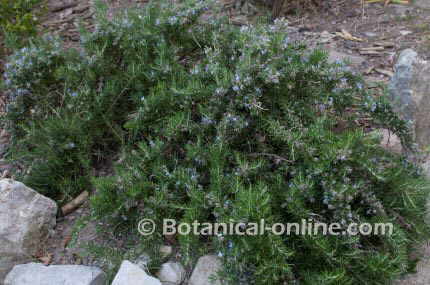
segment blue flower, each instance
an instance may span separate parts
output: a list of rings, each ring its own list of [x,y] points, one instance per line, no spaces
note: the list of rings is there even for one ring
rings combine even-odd
[[[176,16],[173,16],[168,19],[169,23],[169,24],[173,25],[177,23],[177,19],[178,20]]]
[[[214,122],[214,121],[207,117],[203,117],[202,120],[202,124],[207,125],[213,124]]]

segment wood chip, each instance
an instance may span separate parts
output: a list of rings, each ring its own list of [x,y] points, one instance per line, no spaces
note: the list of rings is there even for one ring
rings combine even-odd
[[[367,84],[367,88],[370,89],[379,88],[381,84],[381,82],[384,82],[382,81],[369,81]]]
[[[86,10],[90,9],[90,5],[82,5],[84,6],[79,6],[73,9],[74,12],[77,13],[81,13],[85,11]]]
[[[395,47],[395,44],[392,42],[383,41],[379,42],[375,42],[374,44],[375,46],[379,46],[388,48],[391,47]]]
[[[75,18],[73,17],[69,18],[68,18],[61,20],[60,20],[44,23],[43,25],[47,27],[53,26],[57,26],[62,24],[70,22],[75,20]]]
[[[352,41],[357,41],[362,42],[363,40],[363,39],[353,36],[347,31],[344,29],[343,28],[341,32],[336,32],[336,35],[344,39]]]
[[[95,13],[96,12],[89,12],[88,14],[84,15],[83,14],[81,18],[82,20],[86,20],[92,18],[93,18],[93,17]]]
[[[45,265],[49,265],[52,261],[52,257],[54,256],[50,253],[46,254],[45,256],[39,257],[38,256],[38,260],[42,262]]]
[[[63,10],[77,6],[77,5],[76,1],[75,3],[69,3],[61,5],[54,6],[49,9],[51,13],[54,13],[59,12]]]
[[[391,3],[395,4],[408,5],[410,4],[410,1],[408,0],[367,0],[366,3],[368,4],[375,3],[384,2],[384,7]]]
[[[62,209],[61,209],[64,216],[65,216],[73,212],[74,211],[84,203],[87,199],[89,195],[89,193],[88,191],[84,191],[78,196],[70,202],[62,207]]]
[[[375,68],[375,71],[381,74],[385,75],[389,77],[393,77],[394,75],[395,74],[391,71],[377,68]]]
[[[372,73],[373,69],[374,71],[374,66],[372,66],[368,68],[365,72],[365,74],[369,74]]]
[[[370,47],[360,48],[360,51],[379,51],[384,50],[384,47],[382,46],[378,46],[374,47]]]
[[[377,52],[379,51],[369,50],[361,50],[358,52],[362,55],[370,55],[377,56],[381,56],[385,53]]]
[[[62,248],[65,249],[68,245],[72,238],[72,236],[70,235],[66,235],[62,241]]]

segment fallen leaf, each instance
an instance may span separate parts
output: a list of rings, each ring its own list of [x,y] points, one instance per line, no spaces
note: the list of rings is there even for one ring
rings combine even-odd
[[[375,68],[375,71],[381,74],[385,75],[389,77],[393,77],[394,75],[395,74],[391,71],[377,68]]]
[[[377,51],[371,50],[361,50],[358,52],[362,55],[368,55],[381,56],[384,54],[382,53]]]
[[[374,70],[374,66],[372,66],[368,68],[365,72],[365,74],[369,74]]]
[[[364,51],[376,51],[380,50],[378,51],[384,50],[384,47],[382,46],[378,46],[376,47],[368,47],[362,48],[359,50]]]
[[[383,41],[379,42],[375,42],[374,45],[376,46],[380,46],[388,48],[389,47],[393,47],[396,45],[392,42]]]
[[[353,36],[347,31],[344,29],[343,28],[341,32],[336,32],[336,35],[344,39],[352,41],[357,41],[362,42],[363,40],[363,39]]]
[[[67,235],[67,237],[66,235],[62,241],[62,248],[65,249],[69,243],[71,241],[72,237],[71,235]]]
[[[50,253],[46,254],[45,256],[39,257],[38,256],[38,260],[42,262],[45,265],[49,265],[52,261],[52,257],[54,256]]]

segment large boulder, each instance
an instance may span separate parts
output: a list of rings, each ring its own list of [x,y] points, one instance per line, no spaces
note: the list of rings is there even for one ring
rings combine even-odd
[[[55,202],[37,193],[20,182],[9,179],[4,179],[0,181],[0,284],[2,284],[4,278],[9,271],[17,264],[29,262],[34,255],[38,252],[41,246],[47,239],[50,231],[54,228],[56,221],[57,206]]]
[[[164,285],[180,285],[185,278],[186,274],[186,272],[184,268],[180,263],[176,262],[169,262],[162,264],[157,276],[162,283]]]
[[[389,91],[393,106],[402,118],[410,122],[413,135],[419,151],[420,151],[417,162],[422,164],[425,173],[430,179],[430,160],[428,155],[430,144],[430,63],[420,58],[414,50],[410,49],[402,51],[395,65],[395,75],[393,76],[389,85]],[[418,249],[421,259],[417,265],[417,272],[414,274],[409,274],[393,283],[397,285],[419,285],[430,284],[430,247],[428,241]],[[429,198],[426,220],[430,222],[430,200]]]
[[[161,285],[161,282],[157,279],[149,275],[142,269],[138,265],[134,264],[126,260],[122,262],[122,263],[118,272],[113,280],[112,285],[131,285],[129,284],[138,285]]]
[[[221,270],[222,265],[221,261],[217,256],[211,255],[208,255],[200,257],[188,283],[190,285],[207,285],[211,284],[216,285],[221,285],[221,283],[218,279],[213,282],[213,278],[217,278],[216,277],[217,272]]]
[[[414,3],[414,5],[420,8],[426,9],[430,9],[430,1],[428,0],[415,0]]]
[[[62,285],[104,285],[106,282],[106,275],[100,268],[80,265],[54,265],[48,266],[38,263],[27,263],[29,264],[16,265],[10,273],[6,277],[4,285]]]
[[[395,73],[389,85],[390,96],[394,107],[401,117],[411,123],[414,138],[420,151],[426,151],[430,145],[430,64],[426,61],[422,60],[414,50],[410,49],[402,51],[395,66]]]

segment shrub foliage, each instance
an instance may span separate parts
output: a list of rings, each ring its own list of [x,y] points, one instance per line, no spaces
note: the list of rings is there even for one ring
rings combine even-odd
[[[37,20],[35,8],[40,8],[41,0],[0,0],[0,35],[6,33],[13,34],[20,37],[24,36],[33,35],[36,33],[35,25],[37,24]]]
[[[10,57],[6,69],[4,85],[11,101],[6,118],[14,143],[10,156],[22,165],[20,176],[28,185],[63,202],[92,184],[97,190],[92,200],[94,217],[114,226],[114,234],[127,233],[133,247],[142,244],[153,246],[163,243],[162,219],[171,218],[183,222],[255,222],[265,219],[267,223],[300,223],[302,219],[330,223],[393,223],[395,232],[389,236],[304,236],[267,234],[259,236],[177,236],[183,261],[191,264],[204,249],[216,252],[224,258],[225,270],[217,276],[229,284],[279,284],[296,281],[306,284],[383,284],[409,269],[407,256],[411,243],[426,230],[422,218],[427,190],[426,185],[418,170],[404,158],[388,153],[379,147],[378,139],[366,133],[356,122],[363,117],[370,118],[373,125],[387,127],[399,135],[405,146],[411,146],[406,123],[397,118],[383,98],[375,99],[366,93],[362,80],[342,63],[329,64],[323,51],[309,51],[302,44],[290,42],[285,32],[286,21],[278,20],[271,24],[236,27],[228,24],[226,19],[213,15],[203,22],[201,16],[208,8],[207,2],[190,0],[174,6],[166,1],[153,1],[144,8],[126,11],[111,21],[106,19],[100,6],[94,32],[82,31],[80,51],[63,51],[59,39],[48,37],[33,42]],[[135,225],[142,218],[153,218],[160,227],[151,237],[139,237]],[[93,177],[91,170],[110,160],[115,160],[115,174],[105,177]]]

